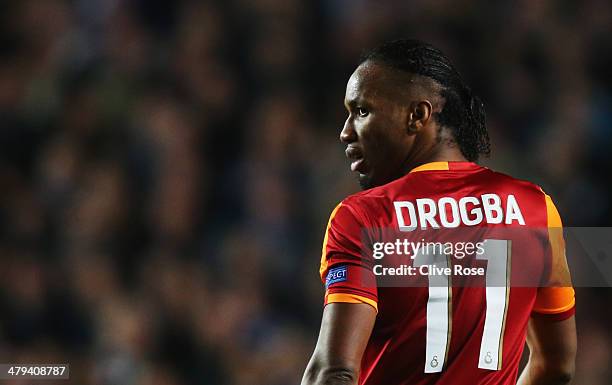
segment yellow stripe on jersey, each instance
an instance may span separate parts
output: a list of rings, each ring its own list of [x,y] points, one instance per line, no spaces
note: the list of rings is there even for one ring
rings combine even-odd
[[[545,195],[546,199],[547,213],[547,222],[549,238],[552,254],[551,275],[548,284],[550,286],[571,286],[571,280],[567,263],[565,251],[565,244],[562,223],[560,216],[550,196]]]
[[[533,310],[535,312],[543,314],[556,314],[565,312],[575,306],[575,295],[573,287],[545,287],[539,289],[535,304]]]
[[[552,227],[555,228],[561,228],[562,224],[560,216],[550,196],[545,193],[545,197],[547,212],[547,225],[550,229]]]
[[[425,171],[439,171],[443,170],[445,171],[449,170],[449,163],[447,162],[430,162],[419,166],[411,170],[410,173],[414,172]]]
[[[364,303],[372,306],[378,313],[377,302],[369,298],[362,296],[353,294],[338,293],[326,294],[326,304],[333,303]]]
[[[333,210],[330,215],[327,226],[325,232],[322,248],[322,253],[319,272],[322,279],[324,279],[323,275],[327,268],[328,264],[326,256],[327,252],[328,235],[331,225],[331,223],[342,203],[341,201]]]
[[[571,281],[565,253],[565,242],[563,236],[562,222],[559,214],[550,196],[545,194],[545,198],[547,213],[547,225],[552,254],[551,272],[548,280],[544,283],[546,286],[539,289],[534,306],[533,311],[542,314],[556,314],[565,312],[575,306],[575,293],[573,287],[571,287]]]

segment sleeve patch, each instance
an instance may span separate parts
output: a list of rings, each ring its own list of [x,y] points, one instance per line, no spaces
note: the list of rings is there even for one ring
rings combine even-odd
[[[326,288],[335,283],[344,282],[347,280],[347,267],[348,266],[345,265],[341,266],[329,269],[326,279],[325,284]]]

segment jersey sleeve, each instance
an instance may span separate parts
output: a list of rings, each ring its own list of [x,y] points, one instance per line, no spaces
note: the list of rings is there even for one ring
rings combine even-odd
[[[575,293],[571,283],[571,279],[566,257],[565,252],[565,244],[561,219],[559,214],[550,196],[545,195],[547,214],[547,222],[551,263],[550,274],[548,278],[538,290],[532,314],[532,316],[545,318],[558,321],[566,319],[572,316],[575,312]]]
[[[320,277],[325,286],[325,305],[332,303],[366,303],[378,310],[378,301],[376,279],[372,271],[373,261],[365,246],[364,238],[367,232],[364,221],[355,208],[343,200],[332,212],[326,230],[323,243],[320,270]]]

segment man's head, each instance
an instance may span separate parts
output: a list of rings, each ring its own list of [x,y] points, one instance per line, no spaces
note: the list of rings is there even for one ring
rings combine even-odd
[[[430,161],[477,160],[480,154],[489,154],[489,142],[485,124],[484,108],[481,102],[473,95],[449,60],[438,50],[424,43],[414,40],[398,40],[383,45],[366,54],[348,82],[345,97],[345,105],[349,113],[340,136],[341,141],[347,145],[346,155],[352,160],[351,169],[358,172],[361,186],[367,188],[384,184],[400,177],[414,167]]]

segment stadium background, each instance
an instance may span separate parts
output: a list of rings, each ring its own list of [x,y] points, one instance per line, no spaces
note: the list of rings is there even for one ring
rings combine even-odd
[[[243,0],[215,1],[28,0],[2,2],[0,16],[0,362],[70,362],[73,384],[172,385],[211,384],[285,385],[298,383],[317,336],[323,291],[317,277],[321,241],[328,214],[338,201],[359,188],[348,169],[338,137],[345,115],[342,103],[344,87],[362,51],[392,37],[418,37],[440,46],[456,63],[470,84],[486,103],[494,155],[484,164],[542,185],[556,201],[567,226],[606,226],[611,220],[612,79],[612,3],[605,1],[521,1],[509,3],[481,1]],[[610,289],[578,289],[579,357],[575,384],[600,385],[610,384],[612,353]]]

